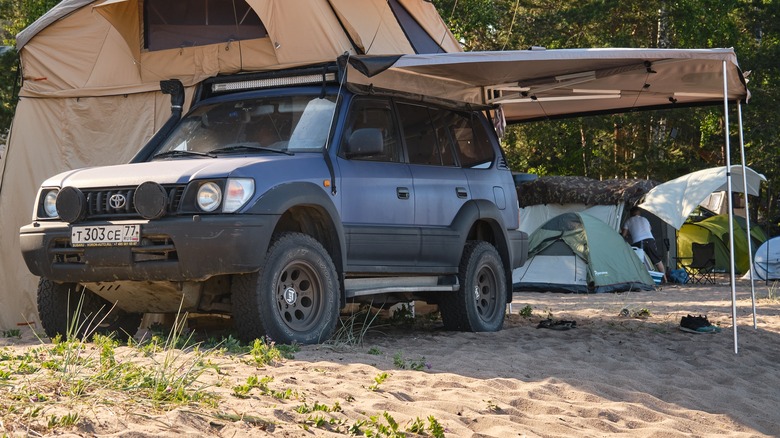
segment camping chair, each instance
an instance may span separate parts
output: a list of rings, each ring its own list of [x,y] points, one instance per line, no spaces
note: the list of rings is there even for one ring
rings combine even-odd
[[[692,258],[690,264],[682,266],[688,274],[690,279],[689,281],[693,283],[708,284],[715,284],[714,272],[715,262],[715,247],[713,242],[703,244],[694,242],[692,245]]]

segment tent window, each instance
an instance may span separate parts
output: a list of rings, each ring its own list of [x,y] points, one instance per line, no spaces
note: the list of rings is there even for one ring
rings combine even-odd
[[[436,53],[441,53],[445,52],[439,44],[432,38],[403,6],[396,0],[389,0],[388,3],[395,16],[408,39],[417,54]]]
[[[145,48],[152,51],[222,43],[233,41],[261,38],[267,36],[266,29],[253,9],[243,0],[184,0],[173,2],[166,0],[146,0],[143,7],[144,15]]]

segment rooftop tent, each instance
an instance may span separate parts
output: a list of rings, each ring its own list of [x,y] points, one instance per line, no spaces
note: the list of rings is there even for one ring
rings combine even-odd
[[[21,257],[17,239],[19,227],[28,222],[37,188],[45,178],[71,168],[127,162],[170,117],[170,98],[160,93],[160,80],[179,79],[185,86],[188,106],[196,85],[210,77],[247,71],[262,71],[333,61],[342,54],[412,54],[425,51],[459,51],[460,47],[431,3],[421,0],[206,0],[63,0],[17,36],[17,47],[21,60],[23,83],[6,153],[0,154],[0,235],[5,243],[0,256],[0,282],[6,286],[0,292],[0,329],[37,319],[34,278],[28,272]]]
[[[419,0],[277,0],[64,0],[18,35],[17,44],[21,54],[25,80],[22,96],[53,96],[102,95],[157,90],[161,79],[179,78],[187,87],[215,74],[274,69],[330,61],[343,54],[412,54],[416,51],[459,51],[459,46],[431,3]]]
[[[695,223],[684,223],[681,227],[678,234],[678,257],[685,259],[692,257],[692,243],[708,243],[713,242],[715,246],[715,269],[721,272],[729,272],[729,252],[728,217],[724,215],[717,215]],[[750,271],[750,258],[748,250],[747,234],[746,230],[747,226],[745,219],[740,217],[735,217],[734,224],[735,232],[733,233],[734,243],[735,264],[737,273],[744,273]],[[758,225],[751,225],[751,231],[752,251],[768,239],[763,231]]]
[[[530,235],[529,242],[529,258],[524,266],[513,271],[513,287],[515,291],[526,290],[588,293],[616,292],[632,290],[654,290],[654,282],[643,264],[631,248],[618,233],[605,223],[585,213],[566,213],[549,220]]]

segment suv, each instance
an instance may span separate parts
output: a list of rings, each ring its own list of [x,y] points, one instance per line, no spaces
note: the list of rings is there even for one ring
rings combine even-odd
[[[334,66],[285,73],[238,75],[213,78],[199,85],[191,111],[180,119],[183,89],[178,81],[163,81],[163,91],[173,95],[173,116],[129,164],[80,169],[62,173],[43,182],[35,202],[32,223],[20,229],[21,250],[31,272],[40,277],[37,309],[47,335],[66,334],[71,317],[93,318],[100,331],[133,334],[139,327],[142,314],[188,312],[232,315],[240,338],[247,340],[268,336],[278,342],[316,343],[328,339],[335,330],[340,311],[350,300],[381,305],[420,299],[439,306],[445,329],[494,332],[502,327],[506,303],[511,300],[511,271],[526,261],[528,236],[518,230],[518,202],[512,176],[493,130],[482,111],[449,101],[432,103],[421,97],[339,82],[340,71]]]

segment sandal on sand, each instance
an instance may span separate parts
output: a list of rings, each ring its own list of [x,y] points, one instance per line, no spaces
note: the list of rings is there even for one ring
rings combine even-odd
[[[566,320],[554,321],[551,319],[544,319],[538,324],[537,328],[546,328],[554,330],[568,330],[576,327],[576,321],[570,320],[572,321]]]
[[[720,327],[711,324],[708,320],[706,316],[691,316],[690,314],[681,318],[679,329],[685,332],[698,334],[705,333],[718,333],[721,331]]]

